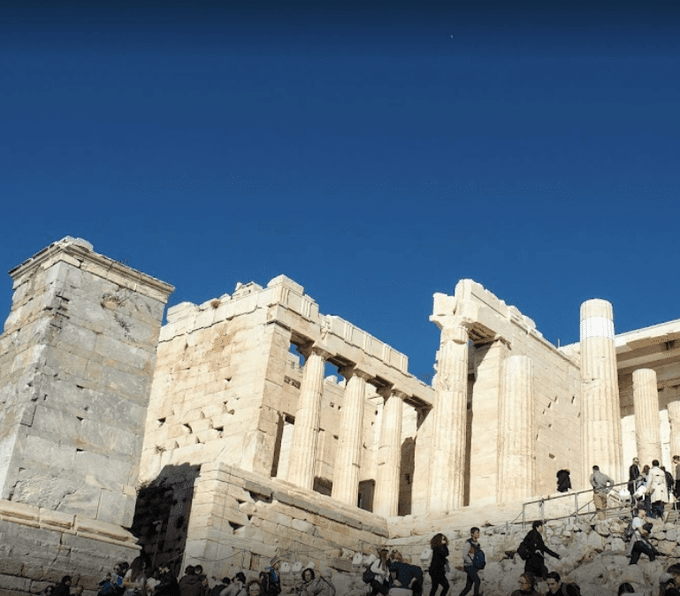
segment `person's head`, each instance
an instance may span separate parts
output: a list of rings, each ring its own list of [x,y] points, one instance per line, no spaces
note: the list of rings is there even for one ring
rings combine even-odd
[[[309,568],[305,568],[302,573],[302,577],[303,581],[307,582],[311,581],[315,578],[315,574],[313,569]]]
[[[648,465],[644,465],[642,472],[643,474],[647,474],[650,470],[650,466]]]
[[[383,564],[386,564],[389,552],[388,549],[383,547],[378,550],[378,555]]]
[[[394,549],[390,552],[390,553],[389,557],[391,561],[395,561],[402,562],[403,558],[401,554],[398,550]]]
[[[480,529],[477,527],[472,527],[470,530],[471,537],[475,540],[477,540],[479,537],[480,533]]]
[[[552,571],[547,574],[546,579],[546,583],[550,594],[557,594],[560,587],[560,576],[558,572]]]
[[[194,575],[195,573],[195,567],[191,565],[190,565],[186,567],[185,571],[185,575],[189,576],[190,575]]]
[[[530,592],[534,589],[535,581],[534,575],[530,572],[526,572],[519,576],[521,577],[519,579],[520,590],[524,592]]]
[[[675,585],[680,587],[680,563],[676,563],[672,565],[667,569],[667,573],[668,573],[673,576],[674,581]]]
[[[241,584],[245,584],[246,580],[245,575],[241,572],[239,572],[234,576],[233,581],[235,582],[237,581],[241,583]]]
[[[51,596],[51,595],[53,591],[54,587],[50,585],[51,586],[47,586],[44,591],[45,595],[46,596]]]
[[[113,570],[116,575],[124,575],[124,565],[127,565],[119,561],[114,567]]]
[[[633,464],[639,466],[640,462],[638,457],[634,457],[633,460]]]
[[[194,574],[196,575],[200,575],[203,573],[203,569],[201,565],[200,564],[195,566],[194,567]]]
[[[618,596],[620,596],[623,594],[634,594],[635,590],[631,584],[627,582],[621,583],[618,589]]]
[[[70,575],[67,575],[62,577],[61,583],[66,585],[70,586],[71,584],[72,579]]]
[[[652,462],[652,467],[658,467],[659,465],[659,461],[655,459]]]
[[[599,471],[599,466],[597,465],[593,465],[592,468],[593,472]]]
[[[672,458],[672,462],[676,464],[679,463],[680,463],[680,456],[676,455],[675,454]]]
[[[542,532],[543,530],[543,521],[539,520],[535,520],[532,524],[532,529]]]
[[[261,586],[258,580],[252,580],[247,584],[246,589],[248,596],[260,596],[261,592]]]
[[[136,557],[132,562],[130,566],[131,574],[131,579],[134,581],[139,575],[143,573],[144,569],[144,560],[140,557]]]
[[[281,558],[278,556],[276,556],[270,560],[270,567],[273,569],[277,570],[280,568],[281,562]]]
[[[439,533],[434,536],[433,537],[430,542],[430,546],[434,549],[437,546],[439,546],[447,543],[447,539],[445,535],[441,533]]]
[[[226,586],[227,586],[231,584],[231,582],[230,578],[226,577],[224,577],[221,579],[221,583]]]

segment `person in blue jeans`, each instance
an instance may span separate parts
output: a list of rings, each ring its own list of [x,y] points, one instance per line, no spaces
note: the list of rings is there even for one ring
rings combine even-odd
[[[481,530],[477,527],[472,527],[470,531],[471,535],[466,541],[463,548],[463,568],[467,575],[467,579],[465,587],[459,596],[465,596],[471,589],[474,584],[474,596],[479,596],[480,592],[480,587],[481,581],[478,574],[478,570],[473,563],[474,555],[480,547],[478,540]]]

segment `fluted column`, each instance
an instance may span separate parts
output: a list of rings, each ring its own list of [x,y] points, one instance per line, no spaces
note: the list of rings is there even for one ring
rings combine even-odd
[[[650,465],[653,460],[661,460],[660,423],[659,410],[659,401],[657,385],[657,376],[655,371],[651,369],[637,369],[632,374],[637,454],[642,464]]]
[[[392,517],[398,514],[401,463],[401,446],[403,403],[404,394],[400,391],[387,389],[384,395],[386,399],[383,411],[378,458],[378,462],[374,503],[374,512],[385,517]]]
[[[306,357],[303,372],[303,377],[295,417],[295,423],[287,476],[287,480],[303,488],[313,489],[317,443],[319,428],[320,407],[325,371],[325,361],[330,353],[317,346],[313,346],[303,353]]]
[[[585,480],[590,476],[592,465],[599,465],[601,471],[618,481],[622,479],[621,421],[616,358],[614,339],[613,308],[607,300],[594,299],[583,302],[580,313],[581,381],[582,418],[584,454],[583,460]]]
[[[533,383],[533,363],[528,356],[517,355],[506,358],[504,365],[504,388],[501,394],[499,413],[497,501],[502,502],[526,499],[534,495],[536,471],[535,462],[535,407]]]
[[[671,456],[680,455],[680,400],[676,400],[668,403],[667,408],[670,426],[670,446]],[[675,470],[671,470],[674,475],[675,477]]]
[[[360,452],[362,440],[364,406],[366,386],[366,381],[371,376],[353,367],[348,367],[339,371],[347,380],[344,396],[338,446],[334,466],[332,497],[347,504],[356,506],[358,499]]]
[[[432,454],[430,465],[428,499],[428,508],[430,512],[442,512],[451,511],[463,506],[466,433],[467,419],[468,329],[460,325],[442,328],[440,346],[438,354],[433,411],[433,427]]]

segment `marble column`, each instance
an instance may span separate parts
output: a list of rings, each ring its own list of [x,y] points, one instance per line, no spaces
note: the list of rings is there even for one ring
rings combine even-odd
[[[535,482],[536,474],[535,457],[536,433],[533,364],[529,356],[515,355],[507,358],[504,364],[504,380],[499,410],[497,499],[499,503],[527,499],[535,494]]]
[[[386,399],[383,410],[376,480],[373,512],[386,517],[393,517],[398,515],[401,462],[401,451],[403,399],[406,395],[399,391],[388,388],[384,395]]]
[[[654,460],[661,461],[660,420],[659,411],[659,401],[657,385],[657,376],[655,371],[651,369],[637,369],[632,373],[633,387],[633,393],[637,455],[642,465],[649,464]]]
[[[670,446],[671,456],[678,455],[680,456],[680,400],[668,402],[667,408],[670,426]],[[671,470],[671,472],[675,475],[675,470]]]
[[[463,506],[467,415],[468,343],[469,339],[467,327],[459,325],[442,328],[435,383],[435,394],[432,414],[433,418],[432,454],[430,462],[428,497],[428,512],[439,513],[448,512]]]
[[[295,416],[295,421],[292,444],[290,452],[287,480],[303,488],[313,489],[314,479],[317,441],[319,430],[320,407],[325,371],[325,361],[330,353],[317,346],[313,346],[302,353],[306,358],[298,403]]]
[[[359,471],[363,428],[363,419],[366,388],[366,382],[370,375],[353,367],[343,368],[340,372],[347,380],[344,396],[338,445],[335,459],[333,479],[332,498],[353,506],[358,506]]]
[[[583,303],[580,310],[581,388],[584,481],[587,486],[587,480],[592,472],[592,465],[599,465],[601,471],[619,482],[623,479],[621,436],[621,420],[616,357],[614,339],[613,308],[607,300],[593,299]]]

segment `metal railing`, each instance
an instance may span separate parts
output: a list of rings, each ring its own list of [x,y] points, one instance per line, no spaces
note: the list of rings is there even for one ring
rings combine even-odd
[[[565,517],[573,517],[576,519],[580,515],[586,515],[590,514],[594,515],[598,512],[590,509],[594,499],[590,499],[580,506],[578,496],[587,493],[593,493],[593,488],[544,497],[523,503],[521,516],[522,520],[522,527],[526,526],[526,512],[528,507],[532,505],[538,505],[540,520],[546,522],[545,509],[545,502],[574,498],[574,508],[571,514],[549,518],[552,519],[561,519]],[[629,500],[625,502],[620,499],[620,488],[629,486],[630,480],[612,485],[609,489],[607,503],[608,506],[602,510],[606,514],[612,511],[616,510],[620,516],[623,509],[629,512],[634,502],[632,494]],[[613,507],[609,507],[609,499],[615,495],[618,504]],[[586,507],[587,511],[581,512]]]

